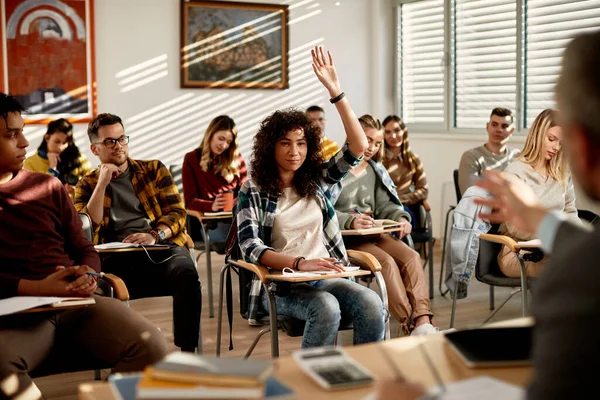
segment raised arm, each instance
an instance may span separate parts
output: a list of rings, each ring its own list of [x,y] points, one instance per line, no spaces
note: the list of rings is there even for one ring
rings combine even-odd
[[[347,98],[343,97],[340,101],[335,102],[335,106],[341,118],[344,127],[348,142],[348,146],[350,150],[356,157],[360,158],[369,145],[363,130]],[[337,98],[342,92],[336,70],[331,53],[327,50],[327,58],[322,46],[317,46],[311,52],[313,60],[312,66],[316,75],[319,80],[328,91],[331,99]]]

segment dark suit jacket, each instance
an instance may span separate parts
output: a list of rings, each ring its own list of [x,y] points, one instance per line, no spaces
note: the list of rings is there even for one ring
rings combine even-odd
[[[590,232],[567,222],[563,222],[558,230],[551,259],[538,281],[534,291],[533,304],[533,314],[536,319],[533,354],[534,360],[534,376],[528,391],[528,399],[540,400],[563,399],[575,399],[596,397],[600,381],[600,229]]]

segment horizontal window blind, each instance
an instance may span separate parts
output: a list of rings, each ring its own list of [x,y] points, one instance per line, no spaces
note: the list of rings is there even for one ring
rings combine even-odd
[[[445,35],[444,0],[425,0],[400,5],[399,9],[398,54],[398,86],[402,117],[406,123],[415,124],[442,124],[445,120],[445,104],[446,88],[444,70],[444,41]]]
[[[458,128],[483,128],[488,120],[492,109],[496,107],[505,107],[517,112],[517,15],[516,2],[512,0],[454,0],[452,12],[452,54],[454,118],[453,119],[454,126]]]
[[[540,112],[545,109],[555,107],[553,91],[560,69],[562,54],[569,41],[578,34],[588,31],[600,29],[600,0],[580,0],[576,1],[556,0],[524,0],[524,14],[525,20],[524,39],[525,43],[524,68],[524,101],[525,127],[529,127]]]

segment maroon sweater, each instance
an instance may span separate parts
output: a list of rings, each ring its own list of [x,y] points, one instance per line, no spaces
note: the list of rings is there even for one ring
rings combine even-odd
[[[231,183],[227,182],[220,174],[218,175],[211,171],[203,171],[200,166],[200,161],[202,152],[200,148],[195,150],[186,154],[182,168],[182,179],[185,203],[187,209],[203,212],[212,212],[212,205],[216,196],[220,193],[229,190],[233,190],[236,196],[241,186],[247,179],[247,169],[241,153],[239,156],[240,170],[240,177],[235,177]]]
[[[100,260],[92,244],[83,232],[81,221],[68,194],[59,180],[49,175],[22,170],[10,181],[0,185],[0,298],[12,297],[17,295],[19,279],[41,280],[55,271],[57,266],[88,265],[100,273]]]

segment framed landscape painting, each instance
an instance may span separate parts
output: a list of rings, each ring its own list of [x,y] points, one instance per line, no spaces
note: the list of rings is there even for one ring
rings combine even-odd
[[[0,0],[2,28],[0,32],[0,90],[16,97],[26,110],[25,118],[28,123],[46,123],[50,120],[58,118],[66,118],[73,122],[87,122],[94,116],[96,107],[93,24],[93,0]]]
[[[288,87],[288,5],[282,5],[217,1],[190,1],[182,0],[181,7],[181,88],[237,88],[284,89]]]

